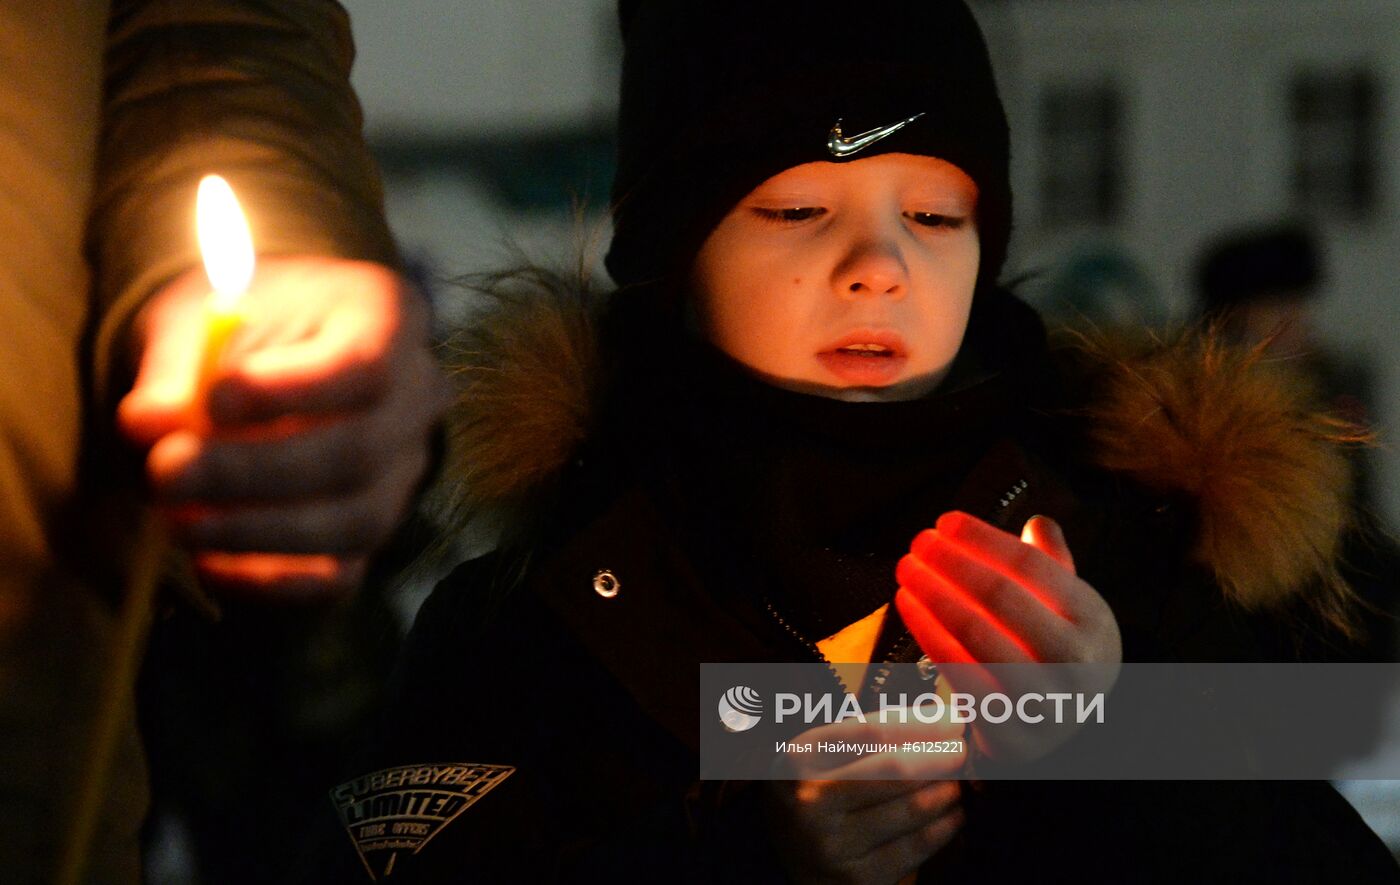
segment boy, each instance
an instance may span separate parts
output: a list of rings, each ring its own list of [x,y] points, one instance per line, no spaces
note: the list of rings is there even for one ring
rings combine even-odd
[[[452,573],[420,611],[377,773],[343,784],[333,795],[366,869],[375,877],[431,882],[463,874],[511,881],[600,878],[773,881],[1040,881],[1229,880],[1250,874],[1310,882],[1344,851],[1364,879],[1397,880],[1385,849],[1326,785],[990,783],[975,793],[948,776],[919,782],[839,783],[812,778],[769,785],[696,781],[698,664],[705,661],[1080,661],[1249,659],[1275,655],[1229,613],[1310,599],[1334,612],[1346,596],[1314,582],[1332,563],[1290,559],[1242,566],[1208,552],[1233,543],[1231,517],[1259,503],[1227,480],[1250,473],[1239,450],[1217,452],[1140,405],[1176,388],[1143,392],[1107,359],[1074,369],[1053,359],[1035,313],[996,285],[1012,218],[1006,122],[980,32],[963,3],[622,3],[626,52],[610,270],[620,289],[600,304],[531,270],[504,279],[499,312],[459,341],[464,389],[454,428],[462,508],[506,512],[501,549]],[[1308,549],[1332,551],[1341,526],[1341,457],[1305,425],[1289,437],[1308,438],[1297,494],[1316,496],[1339,515],[1284,529],[1329,536]],[[443,809],[430,826],[387,797],[415,777],[427,795],[441,766]],[[1210,381],[1238,399],[1252,397],[1243,371]],[[1221,478],[1221,486],[1182,481],[1181,460]],[[425,827],[415,838],[385,836],[396,822]],[[1025,545],[1011,534],[1042,512],[1064,525],[1034,519]],[[969,596],[991,609],[1007,630],[992,629]],[[993,762],[1012,753],[974,735]]]

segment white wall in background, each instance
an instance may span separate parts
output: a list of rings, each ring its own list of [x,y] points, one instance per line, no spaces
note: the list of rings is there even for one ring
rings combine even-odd
[[[591,119],[615,105],[617,42],[614,5],[608,0],[341,0],[351,16],[359,52],[353,80],[365,109],[370,136],[385,134],[448,135],[468,129],[474,133],[550,129]]]

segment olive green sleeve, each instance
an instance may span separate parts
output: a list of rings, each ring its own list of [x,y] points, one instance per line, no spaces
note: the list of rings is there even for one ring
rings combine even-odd
[[[361,112],[348,80],[354,53],[347,14],[338,3],[322,0],[114,0],[110,19],[101,142],[87,246],[95,269],[94,385],[98,404],[110,404],[127,384],[123,339],[133,313],[154,289],[199,262],[192,211],[198,179],[214,171],[229,179],[247,211],[260,254],[321,254],[394,263],[397,255],[384,218],[378,174],[361,133]]]

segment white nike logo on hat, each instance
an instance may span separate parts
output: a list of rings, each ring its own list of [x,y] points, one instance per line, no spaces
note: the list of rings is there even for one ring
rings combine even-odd
[[[923,111],[906,119],[886,127],[873,129],[854,136],[844,137],[841,128],[842,119],[839,119],[830,131],[827,146],[832,155],[839,158],[849,156],[887,137],[923,116]]]

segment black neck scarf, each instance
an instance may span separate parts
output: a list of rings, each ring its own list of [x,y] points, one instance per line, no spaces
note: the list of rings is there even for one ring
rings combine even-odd
[[[665,393],[634,402],[631,448],[661,500],[682,528],[682,541],[709,591],[758,629],[811,645],[891,601],[895,590],[894,567],[918,532],[933,525],[970,469],[997,439],[1005,435],[1027,399],[1026,366],[1044,350],[1043,332],[1035,315],[1018,302],[1000,311],[1000,322],[974,324],[944,384],[920,400],[882,403],[846,402],[774,388],[707,344],[676,340],[662,359],[654,353],[646,388]]]

